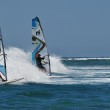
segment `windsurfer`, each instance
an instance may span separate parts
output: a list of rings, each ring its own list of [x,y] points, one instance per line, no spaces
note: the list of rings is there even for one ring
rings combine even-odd
[[[44,68],[41,61],[44,60],[44,57],[40,57],[42,56],[39,54],[36,55],[36,60],[37,66],[39,69],[44,71],[45,73],[46,71],[45,66]]]

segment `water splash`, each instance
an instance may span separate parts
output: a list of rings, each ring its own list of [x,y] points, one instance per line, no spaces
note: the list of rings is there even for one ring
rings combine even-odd
[[[6,49],[7,57],[8,57],[7,64],[7,70],[8,80],[11,80],[19,78],[24,78],[24,80],[17,82],[19,84],[31,82],[38,83],[45,83],[54,84],[94,84],[109,83],[110,81],[109,76],[110,78],[110,67],[108,66],[96,66],[98,65],[92,66],[75,66],[71,65],[67,67],[61,62],[62,58],[55,55],[51,55],[50,58],[51,65],[52,75],[51,77],[47,75],[47,74],[40,71],[39,70],[38,68],[33,65],[32,66],[31,59],[31,52],[26,52],[23,50],[18,48],[12,47],[8,48],[10,49]]]
[[[6,49],[6,52],[8,56],[6,57],[8,57],[7,62],[7,72],[8,80],[11,80],[19,78],[23,78],[25,79],[24,82],[31,82],[44,83],[49,82],[47,83],[51,82],[51,81],[48,75],[47,74],[40,71],[39,70],[38,68],[33,65],[32,66],[31,59],[31,52],[25,52],[24,50],[17,48],[13,47],[9,47],[11,48]],[[52,73],[53,72],[59,73],[63,73],[69,70],[61,63],[60,58],[54,55],[55,56],[50,56],[51,66]]]
[[[57,55],[52,55],[51,57],[50,55],[51,66],[52,72],[59,73],[65,73],[69,72],[69,70],[61,61],[61,57],[55,56]]]

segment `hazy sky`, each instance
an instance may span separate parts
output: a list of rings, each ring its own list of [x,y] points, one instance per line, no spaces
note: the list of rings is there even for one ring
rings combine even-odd
[[[50,54],[54,54],[62,56],[85,57],[109,57],[110,55],[110,0],[0,0],[0,26],[2,29],[2,31],[5,47],[17,47],[27,51],[27,50],[31,50],[31,19],[37,16],[39,17],[43,28],[47,43],[48,49],[50,53]]]

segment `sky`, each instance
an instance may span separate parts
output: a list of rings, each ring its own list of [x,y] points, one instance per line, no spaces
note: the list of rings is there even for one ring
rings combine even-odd
[[[110,57],[110,4],[110,0],[0,0],[0,26],[2,30],[3,40],[4,40],[5,48],[14,47],[20,48],[24,50],[25,51],[31,51],[32,46],[31,37],[32,37],[31,24],[32,19],[38,16],[41,22],[42,27],[45,35],[46,40],[49,53],[64,57]]]

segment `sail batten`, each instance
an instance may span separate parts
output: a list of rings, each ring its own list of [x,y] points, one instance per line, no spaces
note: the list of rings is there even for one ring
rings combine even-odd
[[[44,61],[42,61],[43,66],[45,67],[47,72],[50,73],[51,73],[50,64],[49,53],[48,52],[46,43],[45,38],[42,27],[40,21],[38,17],[34,17],[36,18],[32,19],[32,42],[33,46],[32,57],[32,63],[36,65],[37,67],[36,60],[36,55],[39,54],[43,57],[44,56],[45,56],[44,59]]]

